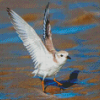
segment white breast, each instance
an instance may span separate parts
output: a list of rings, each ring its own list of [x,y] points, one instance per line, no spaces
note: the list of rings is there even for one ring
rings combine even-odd
[[[35,73],[34,74],[42,77],[45,76],[50,76],[55,73],[58,68],[59,67],[57,63],[53,61],[53,57],[52,54],[49,54],[47,58],[48,59],[43,59],[43,63],[42,63],[31,73]]]

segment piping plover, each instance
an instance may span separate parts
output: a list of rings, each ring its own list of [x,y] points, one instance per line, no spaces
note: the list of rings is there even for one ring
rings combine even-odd
[[[44,44],[33,28],[16,13],[12,10],[9,8],[7,8],[8,15],[10,16],[10,19],[16,31],[23,42],[23,45],[26,47],[30,54],[35,66],[33,72],[31,73],[39,76],[44,78],[42,80],[42,85],[43,91],[45,91],[44,86],[44,79],[47,77],[54,76],[57,74],[57,73],[62,67],[65,63],[67,59],[72,59],[67,55],[69,55],[67,51],[56,51],[53,45],[52,38],[51,28],[49,14],[49,3],[48,3],[45,10],[44,17],[43,32],[43,36]],[[56,77],[54,77],[54,81],[58,83],[58,85],[62,85],[62,84],[58,82],[55,78]]]

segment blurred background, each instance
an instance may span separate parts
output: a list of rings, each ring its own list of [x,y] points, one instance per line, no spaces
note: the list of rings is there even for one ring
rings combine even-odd
[[[52,100],[61,99],[66,100],[66,98],[69,100],[80,100],[80,98],[83,100],[100,100],[100,44],[100,0],[44,0],[19,0],[21,1],[15,0],[0,0],[0,99],[5,99],[10,100],[17,99],[26,100],[24,99],[37,100],[49,100],[54,99]],[[6,8],[8,7],[12,9],[18,14],[34,28],[38,35],[42,38],[43,30],[43,23],[44,11],[46,6],[49,1],[50,3],[50,16],[53,38],[54,45],[57,51],[61,50],[65,50],[68,51],[72,59],[67,61],[66,63],[56,76],[57,80],[65,80],[65,81],[69,80],[71,73],[78,71],[78,75],[77,79],[76,84],[70,86],[70,82],[67,88],[61,91],[59,87],[51,85],[49,85],[46,89],[46,94],[42,92],[41,81],[38,77],[34,77],[31,73],[34,69],[34,64],[33,64],[29,54],[25,47],[23,46],[22,42],[15,31],[11,23],[7,14]],[[51,78],[47,78],[52,80],[52,76]]]

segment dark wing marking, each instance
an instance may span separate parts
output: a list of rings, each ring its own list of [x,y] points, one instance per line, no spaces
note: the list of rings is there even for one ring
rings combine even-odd
[[[49,1],[48,3],[45,10],[44,17],[43,30],[43,39],[45,40],[46,37],[48,37],[47,30],[47,25],[49,22],[49,18],[48,20],[49,16],[49,11],[48,6],[49,8]]]
[[[49,3],[48,3],[45,10],[44,17],[43,31],[43,37],[44,43],[46,47],[48,50],[49,51],[53,53],[56,52],[53,45],[52,38],[51,30],[50,19],[49,9],[48,6],[49,8]]]

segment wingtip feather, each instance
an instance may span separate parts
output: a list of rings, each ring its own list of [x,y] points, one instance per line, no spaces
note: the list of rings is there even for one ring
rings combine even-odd
[[[48,38],[48,34],[46,34],[47,32],[46,33],[47,29],[47,25],[51,22],[50,21],[49,8],[50,1],[49,3],[48,1],[48,4],[46,6],[44,15],[44,19],[43,32],[44,30],[43,37],[44,41],[47,36]]]
[[[48,4],[46,6],[44,15],[44,17],[47,10],[49,7],[50,2],[48,2]]]
[[[48,8],[50,3],[49,1],[46,7],[47,8]]]
[[[7,9],[8,15],[12,16],[11,15],[11,10],[8,6]]]

